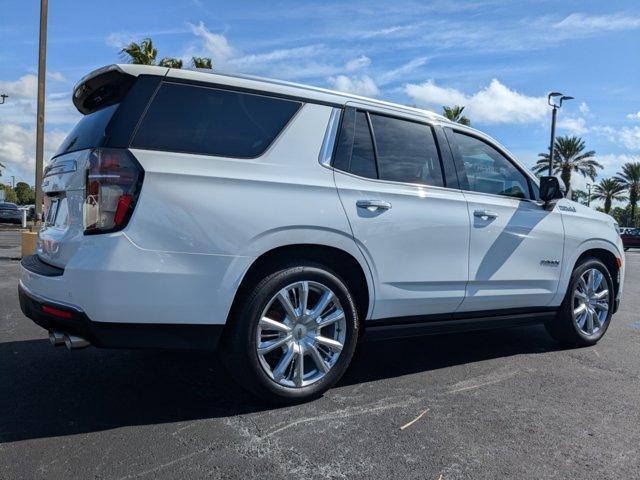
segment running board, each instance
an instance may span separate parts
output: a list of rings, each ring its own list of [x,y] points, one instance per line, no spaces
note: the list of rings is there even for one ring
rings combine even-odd
[[[365,323],[364,341],[374,340],[458,332],[493,329],[542,324],[554,319],[557,313],[556,309],[549,311],[480,317],[439,320],[434,320],[428,317],[421,321],[415,317],[409,317],[410,320],[401,318],[395,319],[372,320]]]

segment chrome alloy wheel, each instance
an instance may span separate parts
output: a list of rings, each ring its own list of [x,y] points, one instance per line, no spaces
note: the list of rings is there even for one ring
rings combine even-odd
[[[344,346],[346,335],[346,321],[344,312],[337,297],[331,289],[320,283],[312,281],[299,281],[283,288],[272,297],[263,311],[259,320],[257,330],[257,350],[258,358],[264,370],[275,382],[288,387],[301,387],[310,385],[323,378],[336,363]]]
[[[573,293],[573,317],[579,329],[588,336],[596,335],[604,326],[607,319],[610,301],[610,295],[607,282],[601,272],[595,268],[591,268],[584,272],[577,283]]]

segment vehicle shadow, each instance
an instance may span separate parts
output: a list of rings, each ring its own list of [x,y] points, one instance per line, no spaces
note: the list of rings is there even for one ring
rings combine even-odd
[[[223,369],[215,355],[206,353],[86,349],[70,352],[62,348],[53,349],[46,340],[27,340],[0,344],[0,433],[0,443],[92,432],[127,426],[155,424],[234,416],[278,407],[262,404],[239,389]],[[524,327],[497,331],[476,332],[364,342],[360,347],[351,367],[340,383],[345,386],[517,354],[544,352],[559,348],[540,327]]]

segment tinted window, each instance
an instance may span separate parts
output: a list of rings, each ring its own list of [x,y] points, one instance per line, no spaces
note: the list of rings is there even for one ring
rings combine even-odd
[[[403,182],[442,186],[443,180],[438,152],[431,128],[427,125],[371,114],[371,120],[376,146],[377,159],[380,179]]]
[[[83,117],[76,125],[63,142],[56,153],[58,155],[82,149],[99,147],[103,145],[106,138],[105,130],[114,113],[120,104],[115,104],[96,111]]]
[[[288,100],[210,88],[167,83],[162,86],[152,102],[132,143],[134,147],[151,149],[248,158],[259,156],[263,153],[300,107],[302,103]]]
[[[350,166],[350,172],[357,175],[369,178],[377,178],[374,150],[366,113],[359,111],[356,114],[355,133]]]
[[[470,136],[457,132],[453,132],[458,153],[462,160],[468,181],[468,188],[463,184],[463,189],[479,192],[522,198],[530,198],[528,182],[524,174],[513,165],[510,161],[494,148],[485,142]]]

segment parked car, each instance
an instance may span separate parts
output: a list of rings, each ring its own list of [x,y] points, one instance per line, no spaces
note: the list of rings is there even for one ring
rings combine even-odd
[[[562,197],[557,177],[544,177],[540,182],[501,145],[481,132],[423,110],[286,82],[138,65],[116,65],[94,71],[79,82],[71,98],[83,117],[60,147],[44,175],[45,227],[40,231],[36,255],[23,259],[19,293],[23,313],[48,330],[54,345],[138,348],[218,348],[233,378],[260,397],[274,401],[299,401],[317,396],[336,383],[348,367],[360,338],[543,324],[554,338],[566,345],[593,345],[604,335],[623,295],[624,247],[611,217]]]
[[[15,203],[3,202],[0,205],[0,222],[7,223],[11,223],[18,224],[22,222],[22,214]]]
[[[621,237],[623,245],[625,251],[631,248],[640,248],[640,230],[636,228],[630,228],[626,227],[621,230]]]

